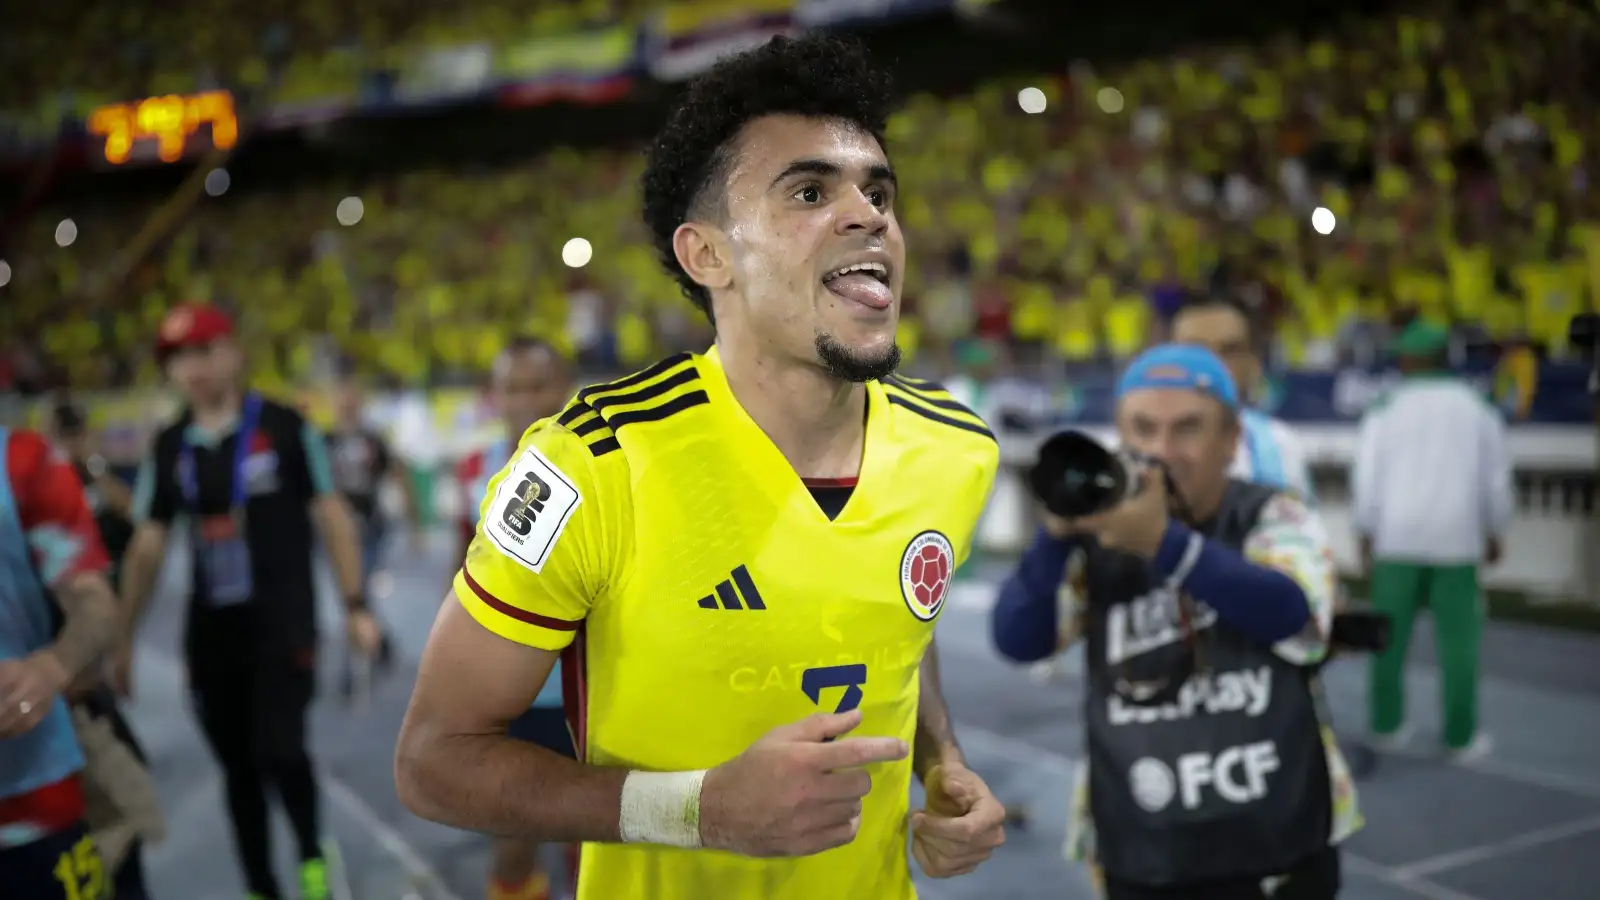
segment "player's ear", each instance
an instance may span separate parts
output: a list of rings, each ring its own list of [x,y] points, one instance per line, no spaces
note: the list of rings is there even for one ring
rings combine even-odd
[[[731,258],[725,238],[721,230],[707,223],[690,221],[679,225],[673,235],[673,247],[678,263],[694,282],[710,290],[724,289],[730,285],[733,277]]]

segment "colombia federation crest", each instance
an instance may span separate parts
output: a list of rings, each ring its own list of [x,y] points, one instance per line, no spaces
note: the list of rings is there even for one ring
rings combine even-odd
[[[954,566],[953,548],[946,536],[934,529],[919,534],[910,541],[903,554],[900,570],[900,580],[903,597],[908,608],[915,617],[922,621],[931,621],[937,616],[948,593]]]

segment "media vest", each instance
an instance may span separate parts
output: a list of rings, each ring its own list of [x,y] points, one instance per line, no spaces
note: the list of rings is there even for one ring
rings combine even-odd
[[[1137,884],[1171,887],[1211,879],[1277,875],[1328,844],[1332,810],[1327,764],[1308,670],[1280,658],[1272,649],[1230,629],[1204,604],[1192,604],[1194,640],[1186,643],[1177,594],[1156,582],[1145,561],[1089,545],[1085,569],[1087,620],[1086,736],[1090,809],[1096,833],[1096,857],[1108,873]],[[1239,550],[1275,488],[1231,480],[1218,516],[1198,529],[1211,540]],[[1159,685],[1161,674],[1177,671],[1193,643],[1201,661],[1187,680],[1155,701],[1129,699],[1114,689],[1119,679],[1135,686]]]
[[[11,432],[0,425],[0,660],[20,659],[51,644],[55,632],[53,605],[34,567],[9,475],[3,467]],[[64,699],[57,697],[45,718],[34,728],[21,736],[0,740],[0,799],[18,796],[61,780],[82,768],[83,760]]]

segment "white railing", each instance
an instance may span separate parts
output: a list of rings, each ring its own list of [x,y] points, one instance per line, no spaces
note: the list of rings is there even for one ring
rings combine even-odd
[[[1595,475],[1600,454],[1594,428],[1530,425],[1511,428],[1509,442],[1518,475],[1518,506],[1501,563],[1483,573],[1486,587],[1516,590],[1555,601],[1600,603],[1600,516],[1596,510]],[[1309,426],[1296,429],[1319,476],[1320,510],[1333,542],[1335,555],[1342,569],[1353,574],[1360,568],[1357,542],[1344,485],[1357,434],[1352,426]],[[1032,537],[1037,514],[1023,487],[1022,477],[1044,435],[1002,436],[1002,471],[979,531],[978,547],[994,553],[1018,553]],[[1110,433],[1105,428],[1087,428],[1104,439]]]

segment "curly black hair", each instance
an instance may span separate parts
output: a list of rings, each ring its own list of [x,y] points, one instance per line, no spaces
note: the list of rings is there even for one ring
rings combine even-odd
[[[714,323],[708,290],[693,281],[678,262],[673,247],[674,230],[693,215],[706,215],[722,204],[722,183],[732,156],[734,140],[748,122],[768,115],[788,114],[848,121],[873,135],[882,145],[893,92],[888,74],[875,66],[860,41],[832,35],[817,34],[794,39],[777,36],[759,48],[726,58],[694,80],[650,146],[641,183],[643,221],[650,230],[660,261],[691,302]]]

